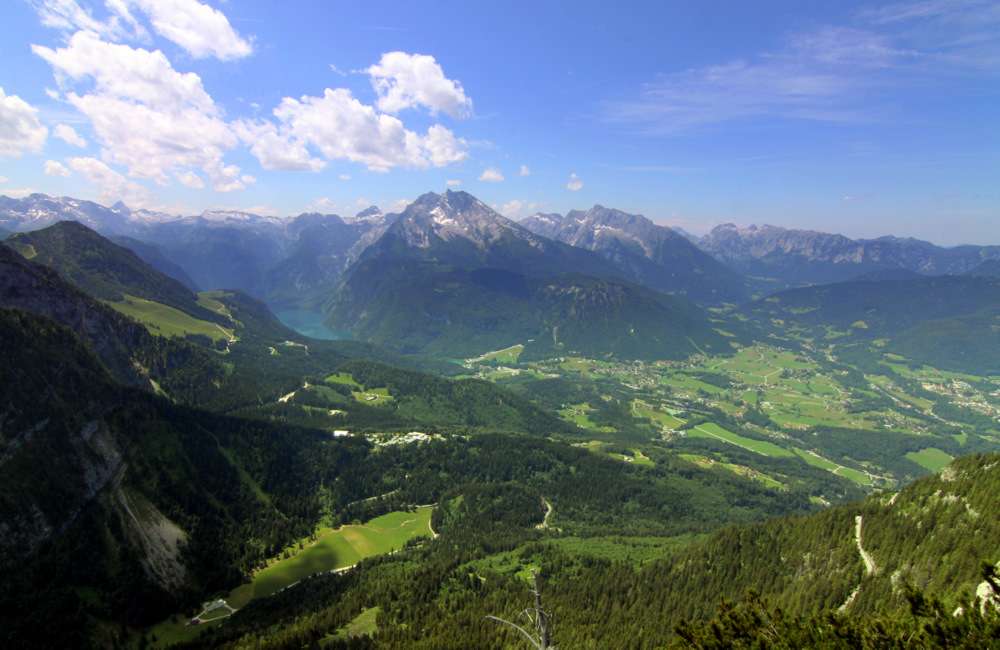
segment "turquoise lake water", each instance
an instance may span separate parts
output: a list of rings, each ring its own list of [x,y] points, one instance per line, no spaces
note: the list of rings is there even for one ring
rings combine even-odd
[[[283,324],[306,336],[316,339],[325,340],[353,340],[353,335],[347,331],[328,328],[323,323],[324,315],[316,311],[305,309],[285,309],[272,311]]]

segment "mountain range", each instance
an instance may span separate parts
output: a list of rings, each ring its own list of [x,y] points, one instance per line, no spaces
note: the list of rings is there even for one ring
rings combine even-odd
[[[673,229],[657,225],[644,217],[597,205],[585,212],[573,210],[564,216],[553,214],[540,214],[524,219],[520,224],[536,233],[577,247],[595,251],[613,263],[632,279],[654,289],[682,297],[699,304],[720,305],[724,303],[739,304],[749,298],[751,291],[748,282],[737,273],[701,251]]]
[[[870,240],[853,240],[841,235],[768,226],[742,228],[730,223],[718,226],[706,235],[695,240],[697,247],[738,272],[756,279],[772,289],[846,281],[873,271],[900,268],[928,275],[966,273],[985,261],[1000,258],[1000,247],[967,245],[950,248],[943,248],[921,240],[888,236]]]
[[[603,208],[510,221],[467,193],[425,194],[397,215],[369,209],[353,218],[308,213],[286,221],[229,211],[178,217],[40,196],[0,202],[0,224],[11,232],[0,249],[0,623],[10,646],[59,647],[166,645],[182,638],[194,646],[483,647],[520,643],[485,617],[517,617],[527,568],[545,567],[540,586],[559,615],[559,646],[652,647],[762,626],[747,638],[763,639],[795,615],[794,633],[878,646],[878,639],[924,639],[941,619],[983,647],[976,617],[929,616],[922,588],[979,612],[962,594],[989,584],[998,522],[996,456],[972,455],[900,491],[828,508],[863,494],[858,480],[916,476],[917,461],[994,448],[996,419],[934,393],[885,366],[886,352],[953,371],[997,373],[1000,290],[989,248],[942,249],[910,240],[850,243],[815,234],[791,247],[787,265],[763,243],[757,251],[775,273],[748,279],[672,232],[637,216]],[[322,525],[362,535],[360,523],[387,512],[408,516],[414,504],[436,504],[427,533],[339,574],[328,571],[266,594],[257,579],[267,563],[308,556]],[[351,328],[355,341],[317,341],[281,325],[267,304],[316,307],[332,325]],[[507,384],[453,377],[470,369],[444,359],[504,349],[541,365],[517,368]],[[748,588],[764,590],[782,610],[771,612],[754,599],[709,632],[677,622],[712,618],[719,595],[738,600]],[[870,409],[888,418],[903,397],[908,422],[928,424],[923,433],[849,428]],[[776,424],[761,408],[790,397],[793,384],[813,392],[800,421]],[[192,631],[168,620],[184,612],[186,621],[220,597],[229,599],[224,622]],[[748,300],[763,287],[802,284],[801,274],[853,273],[848,281],[793,288]],[[885,447],[883,469],[851,459],[860,445]],[[340,634],[366,615],[373,627],[355,639]],[[953,384],[969,395],[990,390],[988,379]],[[836,253],[854,245],[886,251],[878,258]],[[723,410],[708,399],[724,387],[737,397]],[[688,371],[699,356],[713,365]],[[965,272],[927,277],[932,269]]]

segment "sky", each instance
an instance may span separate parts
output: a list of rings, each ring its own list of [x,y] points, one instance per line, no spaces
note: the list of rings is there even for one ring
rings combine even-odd
[[[0,194],[18,198],[37,192],[190,215],[209,209],[237,209],[278,216],[314,211],[351,216],[372,204],[396,212],[425,191],[465,190],[511,218],[605,205],[701,235],[720,223],[771,225],[841,233],[851,237],[913,236],[942,245],[1000,243],[1000,4],[994,0],[916,0],[907,2],[699,1],[450,2],[302,0],[4,0],[0,5]]]

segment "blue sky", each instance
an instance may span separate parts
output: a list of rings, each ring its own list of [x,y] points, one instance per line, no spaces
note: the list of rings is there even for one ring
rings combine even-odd
[[[906,234],[942,244],[1000,243],[1000,5],[994,0],[920,0],[909,2],[586,2],[349,2],[318,0],[279,3],[254,0],[10,0],[0,6],[0,195],[21,196],[34,191],[187,214],[210,208],[236,208],[281,215],[316,210],[350,216],[370,204],[394,211],[423,192],[465,189],[512,218],[603,204],[699,233],[726,221],[807,228],[859,237]]]

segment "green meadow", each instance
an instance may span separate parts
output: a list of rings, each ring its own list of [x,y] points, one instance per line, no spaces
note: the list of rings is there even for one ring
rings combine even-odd
[[[249,584],[240,586],[231,593],[226,601],[235,608],[241,607],[252,599],[268,596],[313,574],[350,567],[366,557],[388,553],[402,548],[406,542],[417,537],[431,535],[430,520],[433,507],[423,507],[414,512],[394,512],[374,519],[362,525],[347,525],[337,529],[325,528],[318,531],[314,542],[304,539],[286,549],[291,555],[286,559],[280,559],[257,573]],[[304,547],[299,551],[298,544]]]
[[[743,437],[728,431],[712,423],[706,423],[689,430],[687,434],[696,437],[708,437],[715,438],[725,441],[767,456],[790,457],[794,456],[793,452],[766,441],[759,441]]]
[[[948,453],[936,448],[931,447],[915,452],[911,452],[905,455],[911,460],[932,471],[939,471],[949,464],[953,459]]]
[[[153,334],[165,336],[185,336],[189,334],[205,335],[214,340],[224,340],[228,341],[233,339],[233,330],[205,321],[199,320],[172,307],[126,294],[124,301],[108,304],[118,311],[142,323]]]
[[[430,521],[433,507],[418,507],[416,512],[393,512],[371,520],[364,524],[343,526],[337,529],[323,528],[315,534],[315,541],[305,538],[287,547],[288,559],[272,559],[268,566],[256,574],[251,581],[232,590],[224,600],[235,611],[254,599],[268,596],[314,574],[351,567],[364,558],[400,550],[410,539],[432,536]],[[208,626],[217,626],[230,611],[224,607],[207,615],[201,625],[187,627],[187,619],[175,616],[155,626],[151,632],[157,639],[157,645],[163,647],[195,639]]]

